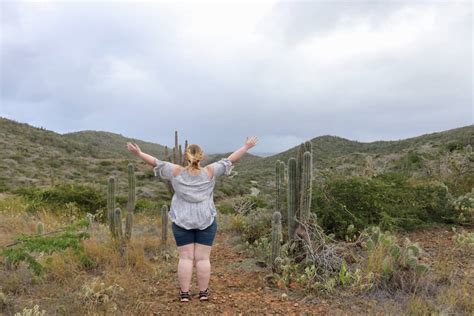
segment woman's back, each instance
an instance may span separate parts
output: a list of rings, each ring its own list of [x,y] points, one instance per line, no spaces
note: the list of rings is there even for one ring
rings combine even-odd
[[[172,198],[169,215],[170,219],[177,225],[186,229],[204,229],[210,225],[217,213],[213,199],[213,192],[216,178],[224,174],[229,175],[233,167],[232,163],[227,157],[211,164],[207,167],[200,170],[197,174],[191,173],[189,169],[182,168],[178,173],[174,174],[173,169],[174,165],[168,162],[156,160],[155,175],[170,180],[175,192]],[[212,169],[212,176],[209,178],[208,168]]]
[[[183,168],[178,175],[174,176],[171,181],[176,195],[181,199],[187,202],[195,203],[204,201],[206,199],[210,198],[215,185],[215,182],[213,177],[210,178],[208,172],[206,168],[202,168],[197,174],[192,174],[190,168]]]

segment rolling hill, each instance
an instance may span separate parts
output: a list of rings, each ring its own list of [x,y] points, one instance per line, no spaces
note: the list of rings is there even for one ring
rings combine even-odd
[[[61,134],[0,117],[0,190],[9,190],[28,185],[45,186],[61,182],[95,184],[103,188],[110,174],[119,177],[119,187],[126,187],[126,168],[129,161],[137,165],[137,178],[139,182],[139,195],[152,198],[167,195],[166,186],[155,179],[151,168],[138,160],[127,151],[125,145],[127,141],[137,142],[144,151],[160,158],[164,158],[164,146],[127,137],[117,134],[99,131],[84,131],[65,134]],[[396,141],[378,141],[365,143],[329,135],[319,136],[310,140],[313,148],[313,164],[316,169],[315,176],[319,176],[329,173],[345,175],[362,175],[368,172],[381,173],[388,171],[407,172],[414,176],[441,176],[461,172],[471,174],[474,169],[471,161],[459,171],[453,169],[456,164],[465,164],[463,156],[467,145],[474,146],[474,125],[449,130]],[[225,190],[228,194],[250,190],[250,180],[257,181],[260,188],[269,193],[272,189],[275,162],[279,160],[286,161],[297,154],[297,146],[267,158],[248,154],[237,164],[234,170],[239,174],[230,181],[223,179],[227,184]],[[230,152],[206,156],[206,163],[228,156]]]

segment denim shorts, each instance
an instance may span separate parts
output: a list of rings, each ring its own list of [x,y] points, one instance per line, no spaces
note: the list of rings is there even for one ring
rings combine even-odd
[[[173,222],[172,227],[173,234],[176,241],[177,246],[181,246],[192,243],[197,243],[205,245],[212,246],[216,234],[217,228],[217,221],[215,216],[213,222],[213,223],[206,228],[202,230],[196,229],[192,229],[188,230],[181,227],[177,225]]]

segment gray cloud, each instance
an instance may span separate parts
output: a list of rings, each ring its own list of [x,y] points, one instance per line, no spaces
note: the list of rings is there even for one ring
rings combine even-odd
[[[2,1],[1,5],[0,62],[0,115],[63,132],[90,129],[117,132],[128,136],[170,145],[173,131],[177,128],[183,137],[200,144],[210,152],[229,151],[240,145],[246,135],[255,134],[261,138],[260,152],[284,150],[308,138],[328,134],[364,141],[402,138],[472,124],[472,7],[470,2],[322,2],[189,3],[61,2],[24,2]]]

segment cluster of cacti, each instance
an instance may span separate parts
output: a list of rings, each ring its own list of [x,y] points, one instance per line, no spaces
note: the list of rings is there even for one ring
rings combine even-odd
[[[453,205],[454,209],[458,214],[458,218],[461,222],[468,221],[474,221],[474,187],[471,191],[464,195],[460,196],[453,201]]]
[[[406,237],[402,246],[397,243],[397,238],[388,232],[383,232],[377,227],[371,227],[369,230],[368,237],[364,244],[369,252],[374,252],[377,247],[384,247],[387,251],[387,256],[383,259],[382,266],[382,273],[388,278],[397,268],[412,269],[417,272],[424,272],[428,270],[428,265],[421,263],[419,259],[422,252],[421,248],[417,243],[413,243]]]
[[[185,157],[185,153],[188,146],[188,142],[189,141],[185,140],[184,150],[183,152],[182,147],[179,143],[178,135],[178,131],[175,131],[174,144],[172,157],[170,156],[169,151],[167,146],[165,146],[164,159],[166,161],[174,163],[179,165],[186,166],[187,164]],[[164,180],[167,185],[168,191],[170,192],[170,196],[174,194],[174,190],[169,180]]]
[[[271,259],[272,267],[273,271],[276,271],[278,268],[277,258],[281,257],[280,253],[281,247],[280,249],[281,244],[282,232],[281,217],[281,213],[277,211],[276,210],[273,214],[272,221],[272,239],[271,237],[272,247]]]
[[[310,141],[308,141],[299,145],[297,156],[296,158],[290,158],[288,161],[288,188],[287,192],[288,220],[288,231],[290,242],[293,238],[297,227],[297,222],[304,222],[308,219],[311,209],[312,185],[312,146]]]
[[[161,233],[162,231],[161,239],[163,244],[166,244],[167,240],[168,230],[168,209],[167,205],[163,205],[161,209],[162,228]]]
[[[110,231],[113,238],[122,242],[129,241],[132,235],[133,221],[133,213],[135,209],[136,199],[136,181],[135,172],[133,164],[128,164],[128,181],[129,187],[127,207],[127,212],[125,226],[125,233],[123,232],[121,215],[121,209],[116,207],[116,180],[113,176],[109,178],[108,187],[108,218]]]
[[[165,147],[165,160],[166,160],[175,164],[186,166],[187,163],[185,157],[185,152],[188,146],[188,141],[186,140],[185,139],[184,152],[182,146],[179,142],[178,131],[175,131],[174,143],[173,152],[173,156],[171,160],[171,158],[167,152],[167,147]]]

